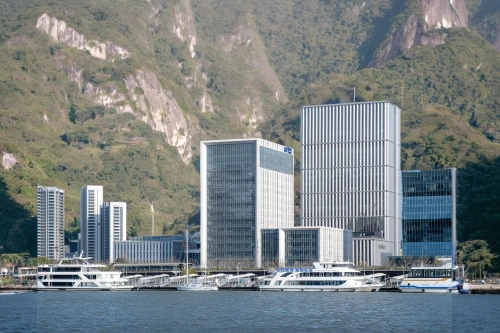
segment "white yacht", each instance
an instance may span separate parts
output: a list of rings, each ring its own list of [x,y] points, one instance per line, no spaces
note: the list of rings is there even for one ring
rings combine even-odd
[[[128,284],[129,280],[121,277],[122,272],[108,270],[107,265],[89,263],[90,258],[84,258],[81,254],[80,257],[67,258],[63,259],[57,264],[53,265],[46,264],[38,266],[37,282],[36,287],[38,291],[57,291],[61,290],[72,291],[90,291],[94,290],[99,291],[130,290],[135,286]]]
[[[407,292],[420,293],[424,292],[439,293],[457,293],[461,286],[463,279],[463,266],[454,266],[452,270],[452,260],[447,258],[445,259],[439,259],[443,263],[439,266],[418,266],[412,267],[407,277],[403,279],[399,287],[402,292]]]
[[[383,285],[381,281],[385,274],[380,273],[364,276],[357,270],[353,268],[353,264],[348,262],[317,262],[313,264],[314,268],[278,268],[271,276],[264,279],[264,284],[260,286],[260,291],[343,291],[374,292],[379,290]]]

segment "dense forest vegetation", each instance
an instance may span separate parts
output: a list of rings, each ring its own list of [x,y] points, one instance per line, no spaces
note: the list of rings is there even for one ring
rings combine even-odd
[[[52,185],[64,188],[66,201],[66,229],[70,237],[79,230],[79,191],[84,184],[103,184],[105,201],[127,201],[129,210],[128,221],[130,235],[145,234],[149,231],[149,202],[155,203],[156,234],[175,233],[187,224],[196,225],[199,203],[198,144],[200,140],[259,136],[294,147],[299,157],[299,109],[304,104],[349,102],[356,86],[356,101],[389,100],[402,108],[402,169],[457,167],[459,171],[459,240],[485,239],[494,253],[500,253],[498,188],[500,161],[500,101],[497,93],[500,82],[500,54],[494,47],[498,47],[500,8],[495,0],[466,0],[470,27],[442,30],[447,35],[445,45],[419,46],[405,51],[401,56],[377,67],[369,67],[380,45],[414,10],[416,0],[341,0],[211,1],[191,0],[111,1],[107,0],[34,2],[26,0],[8,0],[0,3],[0,131],[0,155],[11,154],[18,162],[11,168],[0,167],[0,252],[34,252],[36,231],[36,184]],[[186,165],[175,147],[169,145],[165,134],[151,129],[152,115],[139,109],[139,98],[146,93],[137,87],[132,95],[128,93],[125,80],[139,70],[155,73],[161,88],[176,101],[188,124],[181,134],[189,133],[192,157]],[[55,41],[36,27],[37,20],[44,12],[63,21],[90,40],[110,41],[131,52],[128,59],[98,59],[89,53]],[[92,99],[83,89],[88,83],[104,91],[122,93],[125,99],[110,106]],[[131,104],[134,114],[120,112],[125,103]],[[209,96],[213,111],[201,112]],[[74,79],[76,63],[81,72],[81,83]]]

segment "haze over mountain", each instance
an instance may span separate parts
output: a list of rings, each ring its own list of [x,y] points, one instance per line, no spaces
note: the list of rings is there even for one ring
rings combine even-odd
[[[500,191],[494,185],[499,179],[500,132],[499,87],[500,7],[496,0],[276,0],[272,1],[178,0],[107,0],[34,2],[27,0],[8,0],[0,3],[0,140],[3,167],[0,167],[0,244],[5,252],[34,251],[33,241],[36,234],[36,184],[60,186],[66,193],[66,228],[69,234],[78,230],[80,188],[87,184],[103,184],[105,201],[128,201],[130,234],[146,234],[150,229],[149,202],[154,202],[156,233],[174,233],[189,223],[196,225],[199,202],[198,144],[200,140],[259,136],[294,147],[299,157],[299,107],[306,104],[351,101],[353,87],[357,88],[356,101],[388,99],[402,107],[403,168],[460,167],[461,186],[459,211],[460,239],[481,238],[488,240],[495,252],[500,252],[498,224]]]

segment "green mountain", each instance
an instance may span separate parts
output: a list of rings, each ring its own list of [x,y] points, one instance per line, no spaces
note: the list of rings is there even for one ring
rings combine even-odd
[[[34,251],[37,184],[59,186],[66,192],[66,230],[71,234],[79,229],[79,190],[85,184],[103,184],[105,201],[128,201],[129,234],[147,234],[150,229],[150,201],[155,206],[155,233],[175,233],[186,225],[196,226],[199,201],[198,145],[200,140],[261,136],[299,149],[299,108],[306,104],[352,101],[352,89],[356,86],[356,101],[388,99],[402,107],[403,168],[459,167],[462,187],[459,200],[460,239],[483,238],[499,253],[496,199],[500,192],[491,184],[497,178],[500,149],[498,86],[500,58],[498,51],[500,12],[495,0],[377,0],[298,0],[252,1],[149,0],[145,1],[107,0],[34,2],[26,0],[8,0],[0,3],[0,93],[0,151],[3,166],[0,173],[0,251],[17,252],[24,250]]]

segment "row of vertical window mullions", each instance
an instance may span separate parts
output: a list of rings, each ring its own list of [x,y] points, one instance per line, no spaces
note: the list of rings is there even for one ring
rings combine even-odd
[[[318,106],[316,107],[306,107],[302,109],[301,116],[302,137],[305,144],[313,142],[350,141],[368,141],[379,140],[390,137],[385,134],[386,122],[386,112],[390,114],[389,110],[385,110],[384,103],[367,104]]]
[[[379,166],[379,167],[340,168],[322,169],[303,169],[301,172],[304,177],[303,193],[323,193],[346,192],[353,192],[394,191],[387,183],[386,176],[390,176],[394,173],[392,168]]]
[[[355,257],[355,263],[357,264],[364,263],[368,265],[372,265],[373,261],[372,254],[372,242],[374,242],[370,240],[366,240],[360,239],[362,240],[354,240],[354,253],[358,254],[356,259]]]
[[[378,216],[383,216],[387,215],[385,206],[386,200],[386,192],[350,192],[302,194],[304,200],[303,204],[305,215],[309,218],[332,218],[355,217]]]
[[[381,166],[390,164],[392,160],[391,156],[394,154],[397,148],[394,144],[386,141],[379,141],[375,142],[366,142],[336,143],[326,144],[324,143],[301,145],[301,147],[304,151],[303,168],[309,168],[314,169],[353,166]]]

